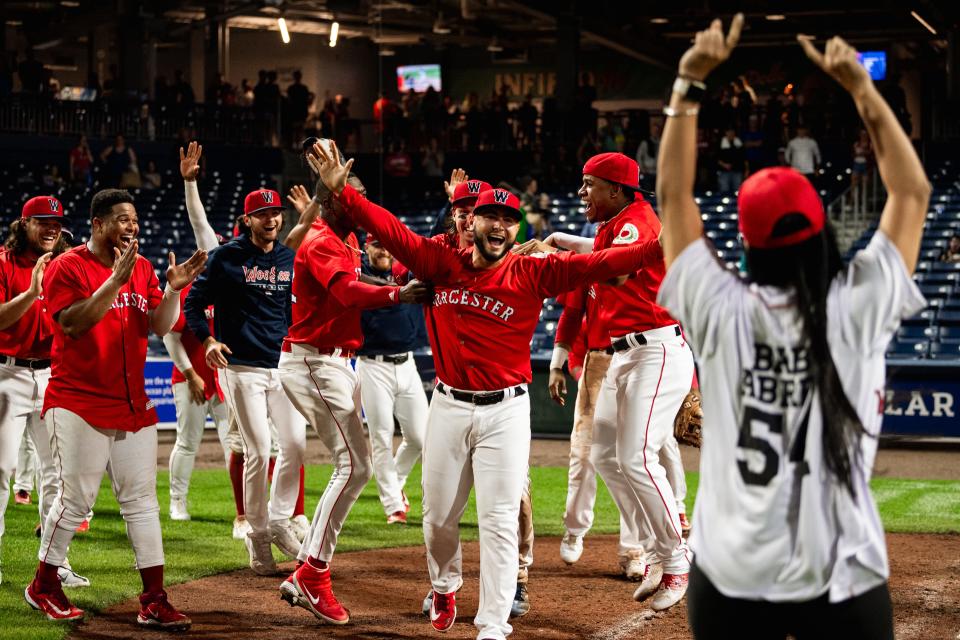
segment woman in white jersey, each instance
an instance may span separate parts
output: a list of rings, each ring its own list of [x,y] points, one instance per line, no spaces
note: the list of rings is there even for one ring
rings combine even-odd
[[[668,271],[659,292],[660,302],[681,322],[699,363],[704,413],[712,419],[703,432],[700,484],[691,544],[694,555],[687,596],[690,625],[696,639],[730,637],[729,621],[737,621],[737,638],[893,638],[891,602],[886,582],[889,574],[883,529],[868,486],[881,424],[885,381],[884,350],[901,320],[925,304],[910,277],[916,264],[930,187],[914,149],[848,44],[835,37],[821,55],[806,37],[798,37],[807,55],[850,93],[870,134],[888,197],[877,232],[868,246],[844,266],[819,196],[806,178],[785,166],[759,171],[743,183],[739,196],[739,226],[746,250],[748,283],[719,265],[713,247],[704,239],[700,212],[694,198],[698,100],[709,72],[728,57],[738,40],[744,18],[738,14],[725,37],[719,19],[701,33],[680,61],[660,148],[657,194],[663,221],[662,241]]]

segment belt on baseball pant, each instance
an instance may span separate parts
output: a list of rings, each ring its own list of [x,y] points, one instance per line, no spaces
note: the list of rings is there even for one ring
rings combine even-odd
[[[2,356],[5,360],[5,364],[8,365],[22,367],[35,370],[51,368],[51,359],[27,359],[17,358],[10,356]]]
[[[655,342],[662,342],[670,338],[681,336],[681,330],[679,325],[670,325],[668,326],[650,330],[643,332],[632,333],[612,341],[611,346],[606,349],[607,354],[625,351],[633,348],[646,345]]]
[[[351,359],[355,357],[356,355],[354,351],[341,348],[318,348],[308,344],[298,343],[295,346],[300,349],[302,349],[313,355],[321,355],[344,358]]]
[[[439,392],[449,396],[456,400],[480,406],[492,405],[499,403],[508,398],[523,396],[527,393],[523,386],[518,385],[509,389],[489,392],[467,392],[453,389],[443,384],[442,382],[438,382],[436,388]]]
[[[409,359],[410,355],[409,353],[401,353],[403,354],[387,355],[361,355],[360,358],[381,362],[391,363],[396,365],[405,363]]]

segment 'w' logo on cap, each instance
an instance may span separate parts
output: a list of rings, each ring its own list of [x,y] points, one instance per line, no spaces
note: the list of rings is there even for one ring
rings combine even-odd
[[[509,192],[502,190],[498,189],[493,192],[493,197],[496,203],[503,205],[507,203],[509,196]]]
[[[265,204],[272,204],[274,199],[273,197],[273,193],[269,191],[261,191],[261,195]]]
[[[467,182],[467,189],[470,194],[479,194],[481,187],[481,182],[476,180],[472,180]]]
[[[59,212],[60,202],[53,198],[49,198],[48,201],[51,212]]]

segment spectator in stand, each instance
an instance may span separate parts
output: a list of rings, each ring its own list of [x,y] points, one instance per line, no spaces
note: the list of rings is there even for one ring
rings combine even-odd
[[[821,160],[820,150],[816,141],[809,137],[809,132],[806,126],[801,125],[797,129],[797,135],[789,141],[785,154],[785,159],[788,165],[801,173],[815,184],[815,180]]]
[[[873,151],[869,135],[865,129],[861,128],[857,139],[852,148],[851,191],[855,193],[861,188],[865,188],[869,180],[869,171],[873,162]]]
[[[118,134],[113,145],[106,148],[101,152],[100,157],[103,167],[103,178],[101,187],[119,187],[123,183],[129,184],[132,180],[131,173],[136,173],[139,177],[139,172],[136,155],[133,149],[126,145],[124,137]]]
[[[660,143],[661,126],[659,122],[651,122],[649,129],[649,135],[641,141],[637,149],[636,156],[636,160],[640,168],[641,174],[641,188],[651,191],[655,189],[656,179],[657,160]]]
[[[942,262],[960,262],[960,235],[955,234],[951,237],[947,246],[941,254],[938,259]]]
[[[745,165],[745,155],[742,142],[733,128],[728,127],[720,141],[717,156],[717,166],[718,190],[723,193],[733,193],[738,191],[743,180]]]
[[[182,70],[178,69],[174,71],[174,82],[172,88],[172,101],[177,108],[182,112],[193,106],[195,102],[195,95],[192,86],[186,81]]]
[[[291,140],[295,142],[302,139],[304,127],[307,119],[309,107],[312,100],[312,95],[307,86],[302,83],[302,72],[298,69],[293,72],[293,83],[287,87],[287,94],[291,124]]]
[[[746,163],[746,173],[751,174],[767,165],[765,158],[765,144],[763,132],[760,129],[760,122],[758,114],[750,114],[747,120],[748,124],[747,131],[743,133],[742,137]]]
[[[0,51],[0,99],[6,98],[13,93],[13,73],[16,66],[16,54]]]
[[[577,152],[577,164],[581,167],[586,161],[586,160],[601,152],[600,146],[596,138],[596,134],[589,130],[583,137]]]
[[[536,141],[536,122],[538,115],[537,109],[532,103],[532,94],[527,94],[524,101],[517,110],[516,115],[519,136],[518,143],[518,147],[523,148],[529,148],[535,145]]]
[[[350,98],[341,94],[335,94],[333,106],[334,112],[334,122],[335,126],[334,133],[338,142],[338,146],[342,149],[346,149],[350,143],[350,139],[353,134],[353,123],[349,112]]]
[[[391,144],[391,152],[386,155],[385,159],[384,170],[387,175],[393,178],[405,178],[409,177],[412,171],[412,161],[410,156],[405,149],[405,144],[402,139],[398,142]]]
[[[21,91],[26,94],[31,95],[39,95],[43,92],[44,74],[44,67],[42,63],[35,59],[33,48],[28,46],[24,60],[18,65],[18,75],[21,85]]]
[[[254,89],[247,78],[243,78],[237,94],[237,98],[236,102],[238,106],[248,107],[253,105],[254,99]]]
[[[59,166],[56,164],[46,166],[46,170],[42,178],[42,183],[46,192],[56,192],[63,184],[63,177],[61,176]]]
[[[94,160],[93,156],[87,141],[87,138],[84,134],[79,140],[78,145],[71,150],[69,156],[69,178],[72,183],[85,186],[90,186],[92,179],[92,168]]]
[[[142,188],[151,190],[158,189],[162,186],[162,177],[158,170],[154,161],[150,160],[147,165],[146,171],[142,174]]]
[[[422,149],[422,159],[421,163],[425,177],[430,178],[442,178],[445,158],[443,150],[440,148],[438,140],[436,137],[430,139],[429,146]]]
[[[171,107],[173,99],[172,91],[167,81],[166,75],[159,75],[155,78],[154,85],[154,102],[161,111]]]
[[[519,195],[521,206],[524,210],[529,211],[535,208],[538,198],[539,185],[536,179],[530,176],[523,176],[519,181],[521,191]]]

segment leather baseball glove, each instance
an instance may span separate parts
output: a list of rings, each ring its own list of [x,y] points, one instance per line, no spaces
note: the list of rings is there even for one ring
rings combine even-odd
[[[703,415],[699,390],[691,389],[685,398],[675,418],[674,427],[675,438],[680,442],[699,448],[702,442],[702,436],[701,432]]]

